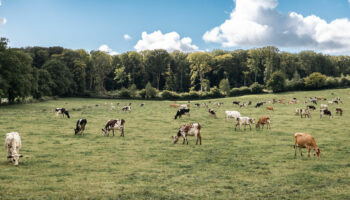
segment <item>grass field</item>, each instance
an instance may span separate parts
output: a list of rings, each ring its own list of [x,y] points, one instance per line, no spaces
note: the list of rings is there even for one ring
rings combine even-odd
[[[188,199],[350,199],[350,89],[332,90],[244,96],[236,98],[212,99],[211,102],[225,102],[221,109],[211,105],[217,113],[218,118],[209,117],[207,108],[195,108],[193,103],[209,101],[191,101],[191,117],[185,116],[178,120],[174,120],[176,109],[168,107],[174,101],[145,101],[68,98],[33,104],[2,106],[0,110],[0,137],[3,142],[7,132],[16,131],[20,133],[22,141],[22,148],[20,152],[24,155],[18,167],[6,163],[6,153],[4,148],[0,153],[0,199]],[[343,117],[336,116],[332,119],[319,117],[319,104],[317,110],[312,112],[312,118],[306,119],[294,115],[295,107],[305,107],[304,103],[293,105],[274,104],[275,112],[267,111],[263,108],[250,107],[241,109],[232,104],[232,100],[258,102],[256,101],[296,97],[303,102],[305,96],[325,97],[329,99],[340,96],[345,104],[330,106],[330,110],[335,113],[336,106],[344,109]],[[243,116],[257,118],[266,115],[272,118],[271,130],[256,131],[255,127],[250,131],[234,131],[233,119],[225,123],[224,110],[239,110]],[[298,156],[294,158],[294,132],[305,132],[313,135],[322,151],[319,159]],[[189,145],[182,145],[182,140],[177,144],[173,145],[171,136],[175,134],[181,125],[190,122],[199,122],[202,126],[202,145],[195,145],[195,137],[189,137]],[[125,138],[119,137],[120,132],[116,132],[116,137],[103,137],[100,132],[106,122],[113,118],[122,118],[126,120],[125,129]],[[75,121],[84,117],[88,121],[84,136],[74,136]],[[55,117],[54,112],[55,107],[64,107],[70,111],[71,119]],[[120,108],[132,101],[132,113],[123,113]],[[110,111],[110,102],[118,109]],[[144,101],[145,107],[139,107]]]

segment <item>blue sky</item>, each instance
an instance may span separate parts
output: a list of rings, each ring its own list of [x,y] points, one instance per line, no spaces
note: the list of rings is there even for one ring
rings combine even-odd
[[[350,55],[350,4],[348,0],[211,0],[104,0],[97,1],[85,0],[2,0],[0,8],[0,36],[8,38],[12,47],[38,46],[62,46],[66,48],[93,50],[101,49],[110,53],[122,53],[128,51],[149,49],[162,47],[170,51],[175,50],[190,51],[220,49],[234,50],[240,48],[250,48],[270,45],[274,45],[283,50],[296,51],[308,49],[331,54],[345,54]],[[124,38],[125,34],[130,35],[129,39]]]

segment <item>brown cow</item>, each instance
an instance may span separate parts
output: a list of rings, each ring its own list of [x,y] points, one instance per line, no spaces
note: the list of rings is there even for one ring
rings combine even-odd
[[[336,108],[336,114],[339,114],[341,117],[343,113],[343,110],[340,108]]]
[[[314,139],[311,135],[304,133],[296,133],[294,134],[295,142],[294,148],[295,150],[295,158],[296,156],[296,148],[299,147],[299,150],[302,157],[302,148],[307,148],[308,150],[308,157],[310,157],[310,152],[312,148],[314,151],[314,156],[320,157],[320,155],[321,149],[319,148],[318,147]]]
[[[263,129],[265,124],[267,125],[267,129],[271,128],[270,125],[270,117],[264,116],[260,118],[259,119],[259,120],[256,124],[256,128],[260,128],[260,125],[262,125],[262,129]]]
[[[179,104],[170,104],[170,107],[175,107],[176,108],[180,106]]]
[[[274,111],[274,108],[271,106],[266,106],[267,111],[268,110],[270,110]]]

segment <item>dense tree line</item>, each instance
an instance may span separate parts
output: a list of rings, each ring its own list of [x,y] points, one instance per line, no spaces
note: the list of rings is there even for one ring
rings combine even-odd
[[[281,80],[297,84],[299,80],[307,77],[314,72],[318,72],[329,77],[337,77],[350,75],[350,56],[333,56],[307,51],[296,53],[280,52],[278,48],[271,46],[246,50],[237,50],[233,51],[215,50],[211,52],[199,52],[187,53],[176,51],[170,53],[161,49],[138,52],[132,51],[112,56],[104,52],[98,51],[73,50],[60,47],[43,47],[9,48],[7,39],[1,37],[0,42],[0,95],[9,99],[10,102],[29,96],[40,98],[44,96],[83,96],[103,94],[109,91],[129,89],[134,90],[141,90],[151,86],[159,90],[175,91],[179,93],[193,91],[209,91],[214,87],[221,88],[223,93],[229,93],[230,89],[254,84],[269,85],[286,84],[276,81]]]

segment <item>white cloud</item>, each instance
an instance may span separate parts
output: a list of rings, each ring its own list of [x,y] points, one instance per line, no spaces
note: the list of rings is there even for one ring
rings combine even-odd
[[[235,9],[231,12],[230,17],[222,24],[209,30],[203,35],[203,39],[207,42],[212,42],[219,43],[224,47],[251,47],[271,45],[288,48],[314,49],[326,53],[345,53],[350,54],[350,24],[349,19],[345,18],[341,19],[335,19],[329,23],[317,16],[313,15],[305,17],[295,12],[284,14],[277,11],[278,0],[235,0],[236,5]]]
[[[101,51],[105,52],[111,55],[116,55],[120,53],[117,52],[112,50],[108,45],[104,44],[105,45],[101,45],[98,50]]]
[[[7,19],[5,18],[0,18],[0,24],[6,24],[7,23]]]
[[[123,34],[125,35],[123,36],[125,40],[129,40],[133,38],[129,35],[127,34]]]
[[[163,34],[160,30],[156,31],[152,32],[154,33],[147,34],[147,32],[142,32],[142,39],[138,41],[136,45],[134,47],[137,51],[148,50],[160,49],[164,49],[170,52],[176,50],[187,52],[198,50],[197,46],[192,44],[192,39],[188,37],[185,37],[181,39],[179,34],[176,32],[171,32]]]
[[[2,1],[0,0],[0,6],[2,6]],[[350,0],[349,0],[349,1],[350,1]]]

